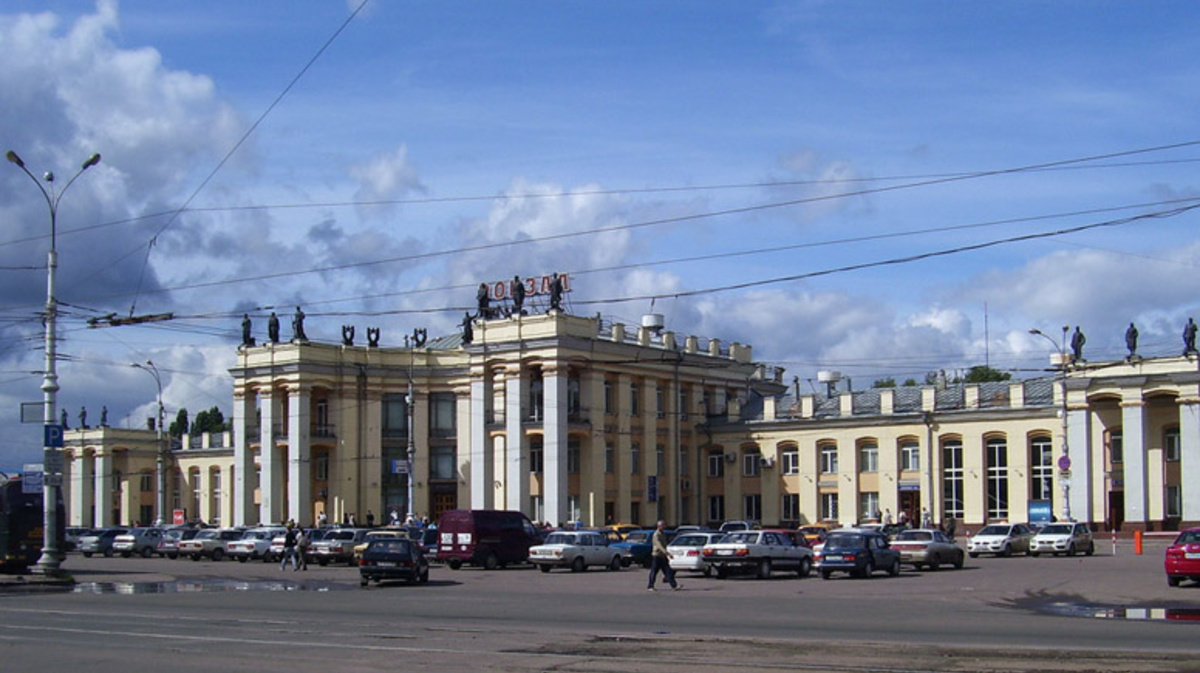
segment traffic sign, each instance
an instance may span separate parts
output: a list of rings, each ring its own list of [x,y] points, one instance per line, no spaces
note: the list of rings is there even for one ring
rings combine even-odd
[[[1060,470],[1066,471],[1071,468],[1071,461],[1069,456],[1064,454],[1059,457],[1057,463]]]
[[[53,448],[63,448],[64,444],[63,432],[63,426],[58,424],[46,424],[44,427],[44,439],[43,446]]]

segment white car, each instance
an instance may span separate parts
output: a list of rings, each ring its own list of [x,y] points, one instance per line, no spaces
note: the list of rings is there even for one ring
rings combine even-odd
[[[694,531],[679,534],[668,544],[669,564],[672,569],[678,571],[682,570],[700,572],[707,576],[711,575],[712,569],[710,565],[703,560],[702,549],[705,545],[717,542],[724,537],[725,533],[714,531]]]
[[[1095,550],[1092,534],[1087,525],[1083,523],[1062,522],[1047,524],[1034,536],[1030,544],[1030,555],[1035,557],[1042,553],[1049,553],[1055,555],[1062,553],[1068,556],[1075,556],[1079,551],[1091,557]]]
[[[621,553],[619,549],[609,546],[606,534],[599,531],[554,531],[547,536],[544,543],[529,548],[529,561],[545,573],[556,567],[569,567],[572,572],[581,572],[590,566],[603,566],[613,571],[622,569]]]
[[[813,568],[814,552],[799,532],[788,530],[744,530],[729,533],[719,541],[705,545],[702,551],[702,557],[712,568],[718,578],[723,579],[733,572],[744,570],[754,570],[760,579],[769,578],[774,569],[792,570],[802,577],[808,576]]]
[[[980,529],[977,534],[970,538],[967,545],[967,550],[970,557],[975,558],[982,554],[993,554],[1004,557],[1008,557],[1015,553],[1029,554],[1030,546],[1034,533],[1026,524],[1006,524],[989,524]]]
[[[273,538],[286,532],[284,528],[277,527],[249,528],[240,539],[230,541],[225,545],[228,556],[241,562],[245,562],[248,560],[261,559],[265,562],[271,561],[270,548]]]

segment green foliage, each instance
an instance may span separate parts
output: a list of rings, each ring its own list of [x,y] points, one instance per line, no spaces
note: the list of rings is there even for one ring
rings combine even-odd
[[[919,385],[916,379],[910,377],[904,381],[903,385],[907,387],[915,386]]]
[[[888,378],[876,380],[873,384],[873,388],[892,388],[896,387],[896,382],[894,378]]]
[[[189,424],[188,412],[186,408],[181,408],[178,413],[175,420],[169,426],[168,431],[169,435],[175,437],[181,437],[188,434]]]
[[[197,414],[191,429],[191,435],[199,435],[206,432],[212,433],[223,432],[228,428],[222,413],[217,406],[215,406],[206,411],[202,411]]]
[[[998,382],[1011,380],[1011,374],[1006,372],[1002,372],[985,365],[978,365],[971,367],[963,380],[967,383]]]

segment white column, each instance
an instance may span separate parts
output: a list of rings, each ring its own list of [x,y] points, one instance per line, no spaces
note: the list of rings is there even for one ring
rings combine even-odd
[[[1179,412],[1181,452],[1180,461],[1180,479],[1182,494],[1182,521],[1194,524],[1200,520],[1200,399],[1180,399]]]
[[[110,526],[114,524],[112,520],[112,478],[113,462],[111,454],[98,452],[95,459],[94,480],[95,526],[100,527]]]
[[[568,438],[568,372],[566,366],[546,364],[543,370],[544,400],[543,482],[544,520],[557,523],[568,520],[567,450]]]
[[[516,363],[506,373],[506,434],[505,457],[506,473],[505,477],[506,509],[529,512],[529,458],[528,443],[525,439],[522,427],[522,407],[523,397],[528,389],[527,382],[528,374]]]
[[[281,405],[279,396],[269,389],[259,391],[261,420],[260,459],[261,476],[260,487],[260,506],[259,521],[264,524],[279,524],[283,519],[282,501],[283,497],[283,466],[278,458],[275,446],[275,433],[274,424],[281,421]]]
[[[315,523],[312,503],[310,402],[311,392],[307,387],[299,386],[289,393],[288,440],[288,478],[287,482],[288,498],[288,518],[303,526]]]
[[[1076,520],[1087,521],[1092,519],[1092,478],[1095,459],[1091,439],[1091,413],[1087,408],[1069,409],[1067,427],[1069,455],[1071,461],[1069,497],[1071,517]]]
[[[486,428],[488,417],[487,411],[490,406],[487,399],[490,391],[485,378],[473,378],[471,382],[471,420],[469,452],[470,478],[470,506],[474,509],[486,509],[491,507],[494,477],[492,447]],[[489,377],[489,372],[485,369],[481,377]]]
[[[1145,407],[1139,390],[1125,390],[1125,399],[1121,402],[1122,416],[1124,502],[1124,515],[1126,523],[1137,524],[1144,524],[1147,520],[1146,470]]]
[[[81,450],[76,456],[71,466],[71,478],[72,486],[70,496],[70,523],[74,526],[93,527],[92,514],[92,509],[94,494],[93,457]]]
[[[233,526],[253,525],[258,522],[258,514],[255,510],[253,496],[256,485],[256,471],[253,453],[250,447],[253,438],[250,432],[254,430],[255,414],[255,398],[252,391],[246,391],[239,395],[235,392],[234,398],[233,417],[235,483],[229,485],[233,492]]]

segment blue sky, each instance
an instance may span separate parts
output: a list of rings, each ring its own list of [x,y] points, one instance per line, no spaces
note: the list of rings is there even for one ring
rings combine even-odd
[[[1027,330],[1083,326],[1089,359],[1122,358],[1125,325],[1138,323],[1143,355],[1177,354],[1181,327],[1197,308],[1197,215],[1192,212],[786,282],[767,281],[1114,221],[1199,204],[1196,110],[1200,110],[1199,8],[1184,2],[865,3],[861,2],[370,2],[319,55],[358,2],[12,2],[1,8],[0,145],[18,152],[33,171],[66,174],[94,150],[105,157],[73,186],[60,211],[59,300],[71,306],[62,320],[61,404],[73,418],[85,404],[94,423],[103,404],[114,425],[141,427],[152,410],[155,383],[128,363],[152,359],[163,373],[167,408],[229,410],[231,363],[243,311],[255,316],[260,339],[267,313],[306,307],[310,339],[336,342],[343,324],[382,327],[385,346],[420,326],[435,334],[453,332],[479,281],[564,271],[574,276],[570,310],[636,323],[653,296],[670,330],[754,345],[756,359],[781,366],[804,383],[822,369],[841,369],[861,387],[880,377],[908,378],[985,363],[1028,377],[1045,364],[1048,345]],[[0,349],[1,468],[37,458],[39,428],[16,424],[19,403],[40,400],[41,338],[37,316],[45,296],[46,207],[26,175],[6,163],[0,181],[0,324],[10,346]],[[88,330],[87,317],[166,312],[181,316],[169,324]],[[702,292],[737,283],[761,283],[738,291]],[[1106,156],[1040,170],[1013,169]]]

